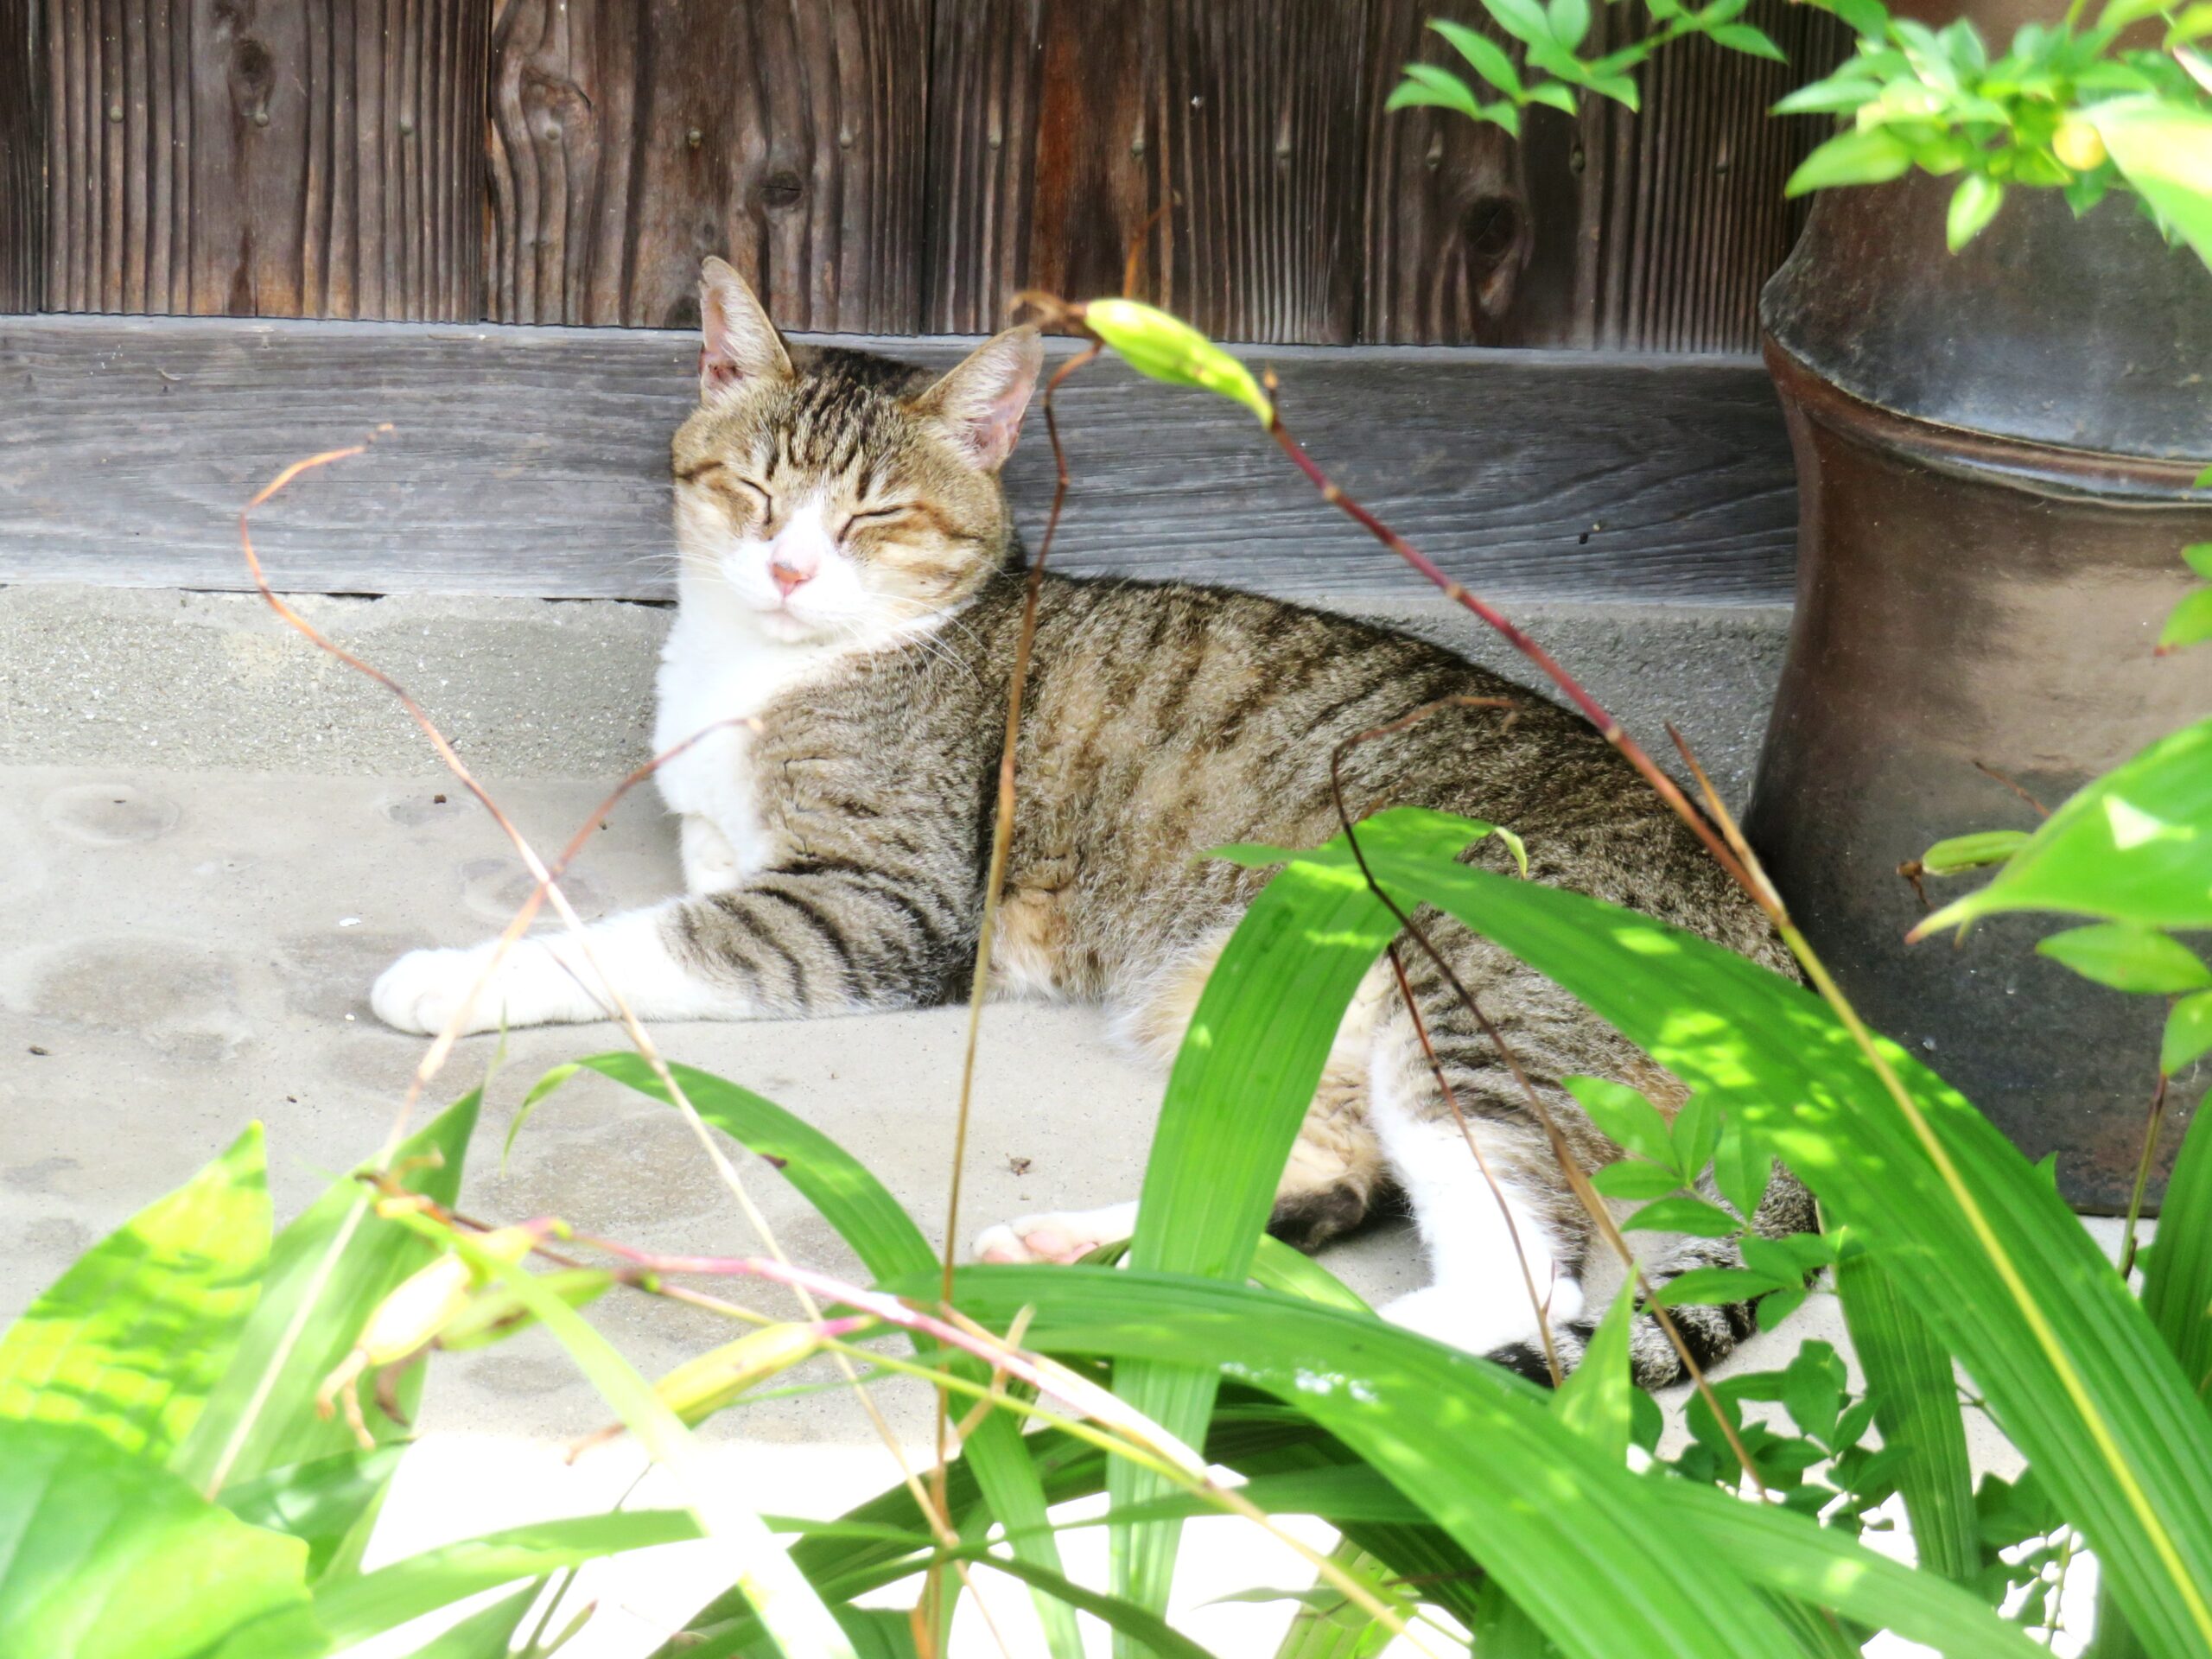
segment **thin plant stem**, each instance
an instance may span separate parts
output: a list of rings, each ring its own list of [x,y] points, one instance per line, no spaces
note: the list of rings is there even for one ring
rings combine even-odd
[[[2169,1090],[2169,1077],[2163,1070],[2158,1073],[2146,1117],[2143,1141],[2126,1215],[2117,1267],[2123,1281],[2133,1273],[2137,1250],[2137,1229],[2159,1141]]]
[[[315,645],[391,692],[425,734],[445,765],[494,819],[534,879],[533,888],[459,1007],[419,1062],[376,1166],[389,1168],[413,1108],[458,1040],[478,998],[491,981],[507,951],[530,925],[540,902],[550,899],[636,1049],[664,1087],[764,1247],[779,1261],[787,1261],[782,1245],[734,1166],[721,1148],[620,992],[593,957],[585,926],[558,884],[558,871],[547,866],[504,810],[469,771],[435,723],[400,682],[329,640],[274,592],[251,539],[250,516],[303,472],[365,453],[367,442],[319,454],[288,465],[242,507],[238,519],[241,550],[256,589],[276,614]],[[694,734],[628,775],[578,830],[559,860],[563,870],[622,797],[664,763],[723,726],[752,721],[721,721]],[[847,1358],[837,1359],[873,1427],[920,1500],[920,1488],[887,1421]],[[219,1490],[244,1442],[245,1428],[258,1413],[257,1401],[210,1477],[211,1491]],[[796,1294],[807,1319],[820,1323],[821,1313],[802,1287]],[[946,1526],[941,1510],[922,1501],[923,1513]],[[301,1319],[284,1339],[287,1349],[297,1340]],[[388,423],[377,429],[370,440],[392,429]]]
[[[1059,385],[1103,351],[1096,343],[1062,365],[1048,380],[1043,397],[1044,416],[1056,464],[1056,486],[1046,527],[1027,574],[1022,615],[1011,673],[990,851],[969,999],[956,1116],[942,1274],[942,1300],[951,1301],[975,1071],[983,1007],[988,997],[995,929],[1015,817],[1018,743],[1024,692],[1034,642],[1045,569],[1069,488],[1069,474],[1058,434],[1053,397]],[[935,1424],[934,1490],[940,1510],[945,1504],[950,1427],[950,1399],[940,1390]],[[925,1624],[935,1631],[939,1580],[933,1567],[925,1590]]]
[[[1424,1057],[1504,1222],[1529,1300],[1535,1317],[1549,1377],[1554,1389],[1563,1386],[1564,1377],[1550,1325],[1549,1298],[1538,1291],[1511,1206],[1491,1168],[1433,1045],[1404,967],[1400,951],[1395,940],[1386,952],[1403,1006],[1407,1009]]]

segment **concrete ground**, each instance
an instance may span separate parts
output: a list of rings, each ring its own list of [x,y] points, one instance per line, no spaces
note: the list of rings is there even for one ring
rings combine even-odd
[[[365,1000],[374,973],[404,948],[487,937],[528,891],[522,867],[493,824],[446,778],[393,703],[236,596],[19,588],[0,592],[0,1313],[15,1313],[79,1252],[219,1150],[250,1117],[267,1123],[276,1210],[285,1217],[379,1141],[423,1046],[375,1023]],[[653,653],[666,613],[632,605],[391,600],[309,601],[317,621],[410,684],[541,848],[559,844],[644,749]],[[664,1250],[725,1252],[753,1247],[733,1204],[676,1115],[593,1077],[573,1083],[541,1107],[503,1171],[497,1150],[524,1091],[550,1065],[621,1044],[607,1026],[518,1032],[489,1092],[464,1192],[468,1209],[503,1219],[554,1212],[586,1229]],[[566,1465],[562,1448],[608,1416],[554,1344],[530,1338],[440,1362],[377,1555],[613,1500],[639,1471],[635,1452],[618,1444]],[[1134,1195],[1147,1152],[1160,1079],[1111,1047],[1089,1010],[998,1005],[986,1014],[962,1232],[1011,1215]],[[817,1022],[665,1027],[666,1053],[754,1087],[826,1130],[868,1164],[931,1236],[941,1235],[963,1014],[948,1009]],[[1675,715],[1734,793],[1746,785],[1785,623],[1777,613],[1529,606],[1525,619],[1643,732]],[[848,1395],[835,1390],[766,1402],[709,1426],[717,1456],[759,1508],[826,1515],[895,1480],[896,1468]],[[1204,1523],[1176,1617],[1223,1659],[1270,1653],[1289,1607],[1198,1605],[1236,1587],[1310,1582],[1309,1568],[1233,1522]],[[671,827],[647,791],[622,804],[567,886],[587,917],[656,899],[678,885]],[[709,1587],[698,1552],[677,1547],[592,1575],[607,1611],[575,1654],[641,1652]],[[644,1299],[607,1298],[594,1318],[648,1375],[722,1338],[713,1320]],[[1387,1224],[1327,1253],[1327,1264],[1373,1299],[1419,1282],[1416,1248],[1403,1224]],[[791,1256],[841,1273],[859,1270],[831,1231],[761,1165],[745,1179]],[[1818,1296],[1783,1334],[1749,1343],[1737,1366],[1778,1364],[1803,1336],[1841,1341],[1832,1299]],[[927,1397],[896,1384],[880,1401],[910,1454],[928,1442]],[[448,1099],[484,1076],[494,1044],[479,1038],[458,1049],[436,1092]],[[1000,1581],[988,1592],[1019,1654],[1033,1651],[1023,1593]],[[1414,606],[1395,614],[1465,646],[1477,644],[1458,615]],[[1101,1582],[1103,1535],[1078,1534],[1071,1557]],[[991,1651],[981,1631],[963,1627],[962,1650]]]

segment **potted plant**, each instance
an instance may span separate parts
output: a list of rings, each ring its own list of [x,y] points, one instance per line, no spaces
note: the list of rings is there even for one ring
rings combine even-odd
[[[1969,0],[1942,22],[1891,15],[1878,0],[1823,0],[1859,36],[1843,65],[1777,105],[1777,113],[1849,118],[1792,176],[1791,193],[1821,192],[1798,245],[1762,296],[1764,348],[1792,431],[1802,500],[1798,589],[1790,645],[1745,828],[1802,925],[1875,1025],[1921,1050],[2034,1157],[2055,1152],[2066,1195],[2089,1209],[2126,1205],[2157,1046],[2157,1011],[2018,948],[2041,925],[1996,920],[1960,955],[1904,944],[1924,905],[1908,876],[1923,849],[1962,828],[2013,828],[2212,702],[2204,664],[2152,656],[2161,622],[2190,585],[2178,549],[2212,537],[2212,499],[2199,476],[2212,432],[2212,10],[2113,0],[2089,22],[2079,0],[2063,19],[2036,22],[2005,0]],[[1651,0],[1647,38],[1602,59],[1579,56],[1587,13],[1580,0],[1483,0],[1494,22],[1522,45],[1526,77],[1492,40],[1440,22],[1488,91],[1431,66],[1410,67],[1395,103],[1443,105],[1513,127],[1531,102],[1568,107],[1578,92],[1634,100],[1627,71],[1661,44],[1694,32],[1740,51],[1774,53],[1734,0],[1694,10]]]

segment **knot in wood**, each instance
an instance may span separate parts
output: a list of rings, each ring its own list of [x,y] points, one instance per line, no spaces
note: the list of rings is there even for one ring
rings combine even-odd
[[[763,205],[772,210],[788,209],[798,202],[804,193],[804,182],[796,173],[789,170],[779,170],[767,175],[761,183],[760,191]]]

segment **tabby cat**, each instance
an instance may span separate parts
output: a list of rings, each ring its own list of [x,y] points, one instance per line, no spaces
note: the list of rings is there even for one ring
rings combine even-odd
[[[700,403],[672,442],[681,602],[658,674],[658,747],[739,716],[657,774],[679,827],[686,895],[593,925],[591,954],[644,1019],[772,1019],[938,1004],[965,996],[974,960],[1025,558],[999,481],[1043,360],[1033,329],[1001,333],[935,383],[906,365],[856,351],[791,349],[730,267],[710,258],[703,269]],[[1411,803],[1510,824],[1525,838],[1533,877],[1639,909],[1787,969],[1759,913],[1587,723],[1432,645],[1368,624],[1220,588],[1046,576],[1020,742],[1020,800],[994,965],[1001,993],[1102,1001],[1138,1046],[1171,1055],[1220,947],[1267,874],[1194,855],[1225,842],[1316,845],[1337,831],[1327,761],[1337,741],[1454,693],[1512,699],[1513,710],[1455,709],[1351,753],[1343,772],[1352,811]],[[1385,1310],[1403,1325],[1541,1376],[1539,1330],[1514,1239],[1542,1293],[1561,1359],[1571,1365],[1592,1327],[1580,1284],[1592,1234],[1512,1077],[1431,963],[1408,950],[1411,986],[1452,1089],[1503,1196],[1492,1193],[1435,1081],[1385,967],[1375,973],[1344,1023],[1278,1192],[1272,1229],[1309,1249],[1402,1197],[1419,1222],[1434,1281]],[[1585,1073],[1629,1081],[1672,1109],[1681,1090],[1572,998],[1453,921],[1431,917],[1427,927],[1548,1098],[1586,1168],[1618,1154],[1554,1080]],[[469,1028],[603,1019],[609,1005],[569,940],[554,932],[521,942],[472,1013]],[[435,1032],[458,1010],[490,945],[408,953],[376,982],[374,1011],[400,1029]],[[977,1243],[988,1260],[1068,1259],[1129,1230],[1133,1205],[995,1226]],[[1684,1306],[1675,1316],[1694,1356],[1713,1360],[1751,1327],[1749,1308]],[[1771,1235],[1808,1225],[1808,1200],[1785,1176],[1771,1185],[1754,1224]],[[1680,1361],[1647,1314],[1632,1338],[1640,1381],[1674,1381]],[[1655,1278],[1738,1259],[1732,1244],[1692,1240],[1649,1266]]]

